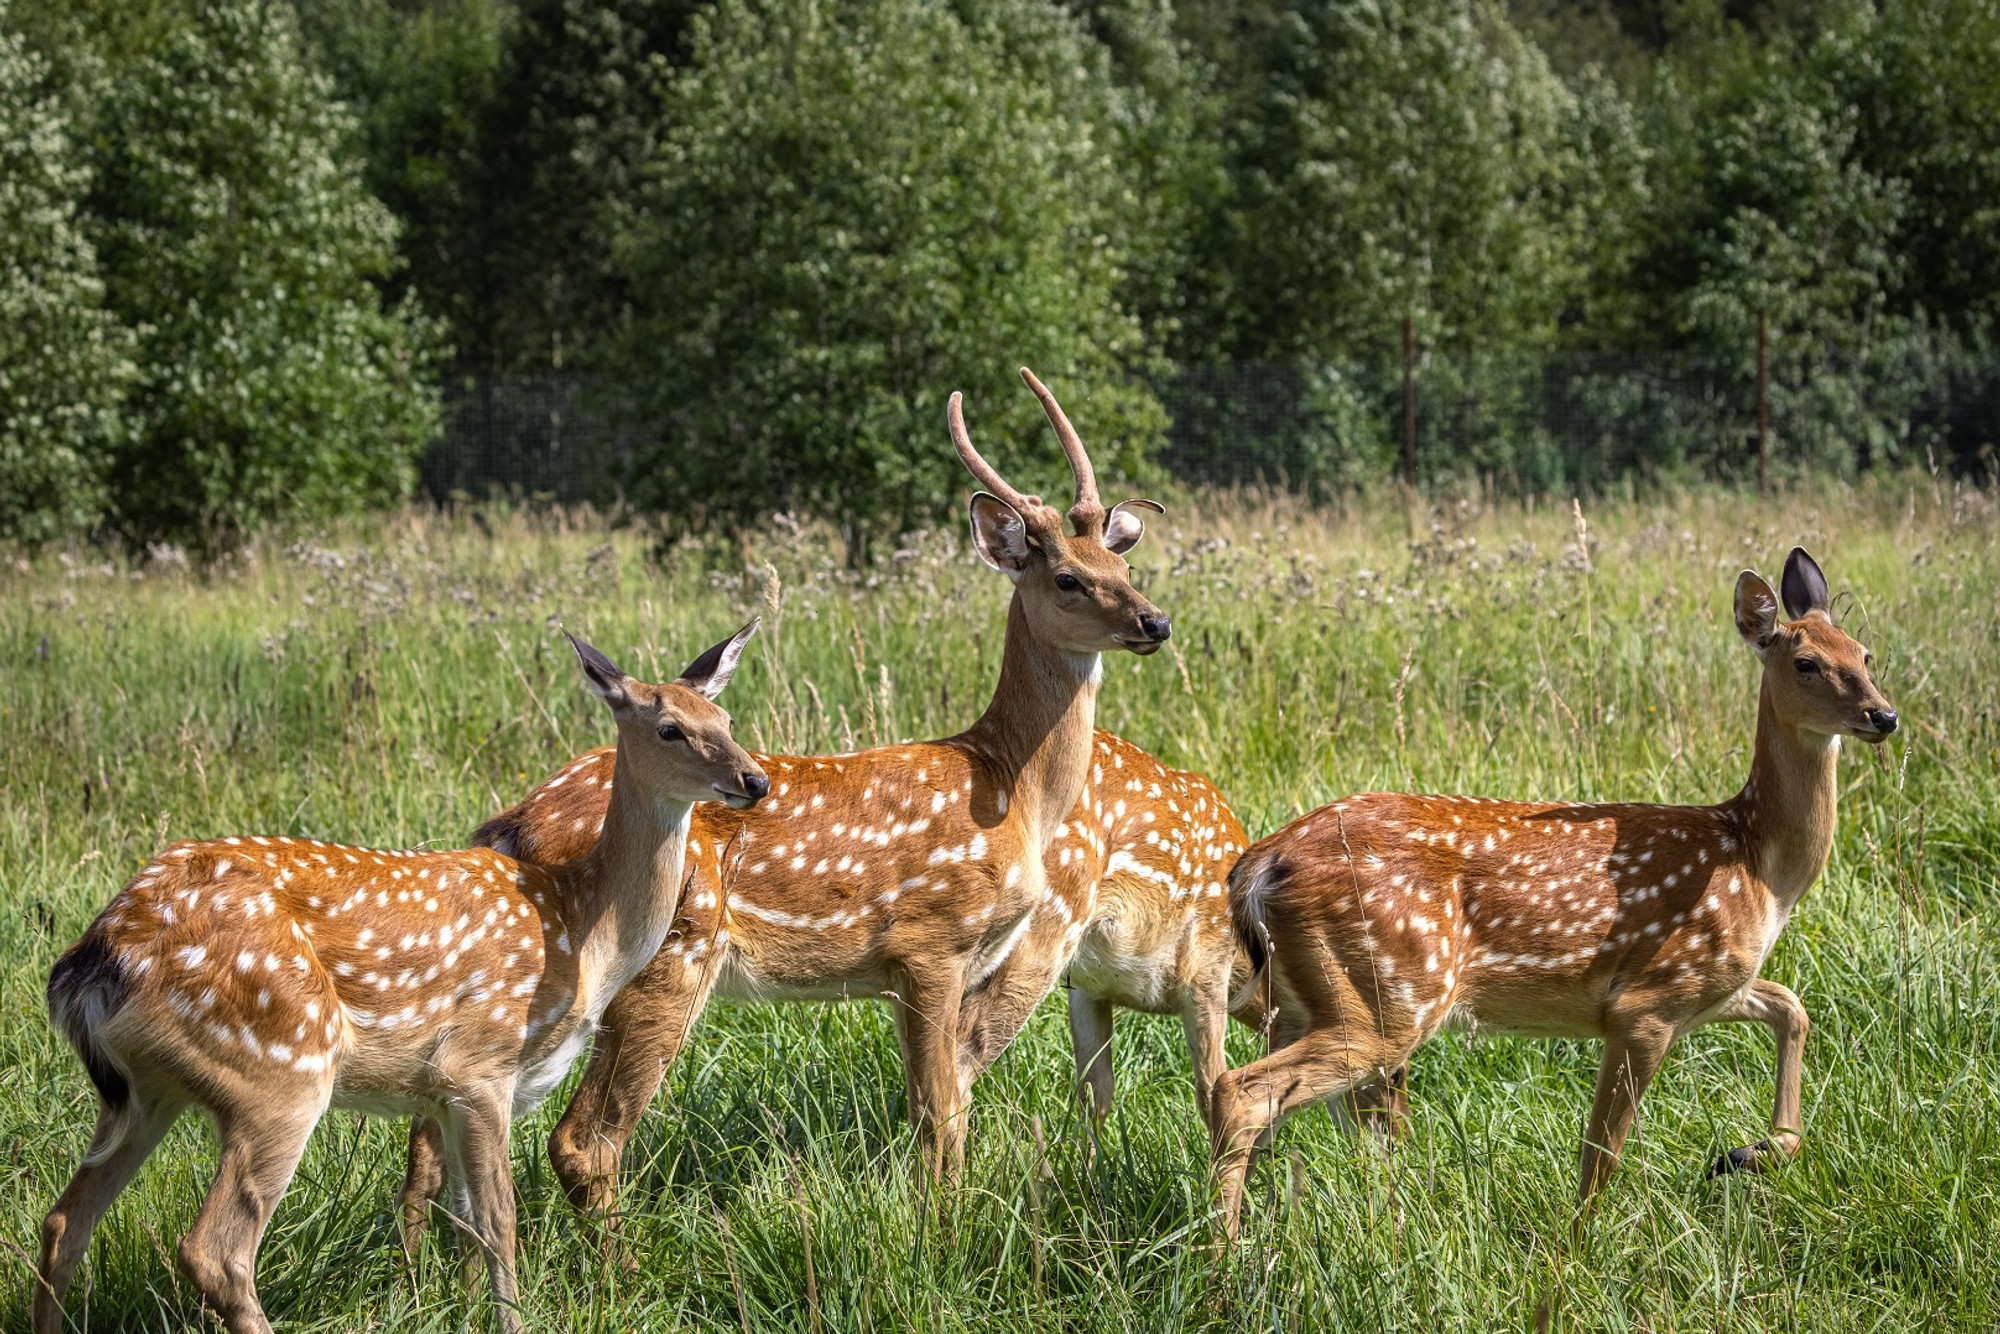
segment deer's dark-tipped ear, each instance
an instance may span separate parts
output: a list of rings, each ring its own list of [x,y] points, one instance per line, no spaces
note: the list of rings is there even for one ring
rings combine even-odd
[[[977,492],[970,500],[970,521],[975,547],[982,561],[1016,579],[1026,568],[1030,550],[1025,520],[1014,507],[998,497],[986,492]]]
[[[748,643],[760,627],[762,618],[754,618],[728,639],[708,649],[686,668],[676,683],[712,700],[718,696],[731,678]]]
[[[1103,543],[1113,554],[1123,555],[1137,545],[1144,532],[1144,522],[1129,507],[1142,508],[1163,514],[1164,506],[1152,500],[1135,498],[1123,501],[1112,507],[1107,519]]]
[[[1777,633],[1780,608],[1778,597],[1767,581],[1754,571],[1744,570],[1739,576],[1734,593],[1734,619],[1740,635],[1762,661]]]
[[[1794,621],[1814,611],[1829,613],[1830,601],[1825,576],[1812,557],[1801,547],[1795,547],[1789,554],[1781,581],[1784,608]]]
[[[565,635],[577,655],[589,688],[614,708],[627,702],[626,675],[601,652],[564,631]]]

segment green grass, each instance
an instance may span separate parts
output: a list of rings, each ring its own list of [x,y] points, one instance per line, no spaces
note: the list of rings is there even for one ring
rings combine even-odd
[[[1135,557],[1146,589],[1176,620],[1172,654],[1109,661],[1100,720],[1172,761],[1213,775],[1257,835],[1340,793],[1385,785],[1505,796],[1711,801],[1735,791],[1746,772],[1756,673],[1727,616],[1730,585],[1744,564],[1775,576],[1792,541],[1816,552],[1908,727],[1890,747],[1844,755],[1842,821],[1829,873],[1801,906],[1765,971],[1799,992],[1817,1025],[1807,1048],[1805,1155],[1769,1178],[1705,1181],[1714,1153],[1761,1136],[1771,1097],[1771,1046],[1762,1030],[1711,1028],[1682,1043],[1646,1100],[1635,1145],[1580,1247],[1566,1246],[1576,1148],[1597,1057],[1592,1044],[1442,1038],[1414,1062],[1414,1136],[1388,1157],[1313,1114],[1294,1120],[1254,1180],[1245,1246],[1224,1257],[1209,1248],[1204,1147],[1176,1022],[1120,1016],[1120,1098],[1104,1154],[1083,1155],[1060,1004],[1048,1004],[979,1090],[967,1180],[939,1200],[920,1184],[888,1017],[876,1005],[719,1009],[706,1018],[633,1145],[627,1198],[638,1273],[609,1270],[564,1203],[540,1150],[563,1093],[521,1127],[515,1145],[529,1318],[543,1330],[1520,1329],[1550,1293],[1562,1327],[1585,1329],[1993,1329],[2000,1325],[2000,874],[2000,718],[1996,718],[2000,497],[1912,476],[1772,500],[1701,490],[1591,509],[1587,565],[1569,511],[1446,505],[1413,523],[1392,503],[1314,514],[1280,499],[1196,497],[1156,524]],[[561,621],[639,675],[663,676],[757,611],[767,626],[726,699],[751,745],[807,752],[955,731],[982,707],[997,665],[1005,588],[950,532],[927,536],[856,574],[813,535],[779,531],[740,548],[656,550],[646,533],[489,509],[448,518],[415,512],[254,552],[209,576],[50,559],[0,569],[0,891],[0,1329],[26,1328],[27,1251],[87,1136],[94,1106],[80,1067],[47,1025],[41,992],[52,960],[164,838],[262,832],[395,845],[454,844],[556,762],[610,735],[552,630]],[[414,1281],[400,1273],[391,1227],[402,1127],[335,1113],[323,1125],[262,1249],[261,1289],[283,1328],[456,1330],[467,1314],[449,1244],[435,1241]],[[166,1261],[212,1169],[212,1136],[190,1117],[105,1222],[69,1309],[93,1331],[198,1327],[197,1298]]]

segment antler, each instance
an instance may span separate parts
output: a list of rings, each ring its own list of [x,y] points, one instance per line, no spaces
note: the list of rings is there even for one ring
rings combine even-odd
[[[1080,438],[1052,393],[1028,368],[1022,366],[1020,374],[1039,399],[1056,433],[1070,464],[1075,480],[1075,498],[1069,513],[1069,518],[1079,536],[1094,532],[1101,533],[1107,516],[1100,502],[1092,466]]]
[[[980,483],[1026,518],[1043,506],[1039,497],[1025,495],[1014,488],[979,454],[972,444],[963,417],[961,392],[953,391],[948,401],[948,421],[953,443],[961,459]]]

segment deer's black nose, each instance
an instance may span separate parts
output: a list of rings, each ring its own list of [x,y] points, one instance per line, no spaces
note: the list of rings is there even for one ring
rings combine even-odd
[[[1149,613],[1140,616],[1139,621],[1141,631],[1154,642],[1164,642],[1171,636],[1171,623],[1166,615],[1159,613]]]
[[[760,800],[770,792],[770,782],[767,776],[761,773],[743,775],[740,780],[743,791],[754,800]]]
[[[1880,733],[1887,734],[1895,732],[1898,726],[1898,714],[1893,710],[1875,709],[1868,711],[1867,717],[1873,727]]]

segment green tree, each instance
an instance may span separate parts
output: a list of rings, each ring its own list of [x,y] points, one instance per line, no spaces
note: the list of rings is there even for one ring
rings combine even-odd
[[[687,25],[700,0],[522,0],[509,22],[494,93],[481,129],[480,162],[469,189],[477,210],[466,243],[480,254],[479,284],[463,296],[461,366],[482,372],[589,365],[627,315],[627,275],[613,257],[614,217],[628,207],[660,134],[659,85],[684,49]]]
[[[32,544],[87,528],[103,515],[110,454],[121,432],[120,395],[131,374],[128,337],[103,307],[95,256],[77,212],[88,179],[59,104],[44,90],[48,69],[7,26],[9,5],[0,0],[0,537]]]
[[[1905,264],[1898,239],[1909,201],[1903,182],[1871,170],[1856,150],[1860,111],[1828,77],[1828,50],[1811,31],[1779,30],[1760,40],[1743,33],[1714,35],[1700,44],[1698,61],[1682,53],[1656,78],[1643,107],[1655,198],[1627,284],[1623,336],[1636,346],[1683,348],[1731,379],[1746,416],[1752,401],[1759,312],[1768,312],[1772,409],[1782,457],[1846,471],[1862,454],[1893,454],[1923,377],[1925,322],[1890,306]],[[1719,461],[1748,459],[1740,440],[1718,443]]]
[[[1901,258],[1891,304],[1905,315],[1924,312],[1965,337],[1988,338],[2000,327],[2000,4],[1992,0],[1900,0],[1879,4],[1849,0],[1815,45],[1813,64],[1824,72],[1830,95],[1855,108],[1853,155],[1874,177],[1897,182],[1904,202],[1897,221],[1896,249]]]
[[[486,127],[493,114],[511,8],[501,0],[433,0],[413,6],[395,0],[313,0],[295,5],[307,53],[352,110],[365,183],[398,219],[401,265],[380,283],[391,303],[413,290],[429,311],[445,319],[460,350],[478,343],[491,277],[484,254],[494,202],[483,191]]]
[[[1636,144],[1621,132],[1616,93],[1600,81],[1579,95],[1492,8],[1465,0],[1395,0],[1301,3],[1288,6],[1272,30],[1265,86],[1237,131],[1228,348],[1239,356],[1379,357],[1393,348],[1406,313],[1428,345],[1529,347],[1550,344],[1586,294],[1593,264],[1623,221],[1617,201],[1633,187]]]
[[[1165,426],[1161,406],[1132,371],[1151,364],[1140,322],[1115,299],[1126,272],[1114,239],[1126,181],[1108,138],[1041,68],[1087,78],[1099,56],[1072,19],[1040,0],[996,0],[969,19],[923,0],[723,0],[695,23],[692,64],[672,78],[663,104],[663,139],[618,251],[637,316],[618,358],[662,438],[633,476],[639,497],[677,515],[745,518],[781,509],[832,516],[859,542],[873,526],[935,518],[963,488],[943,430],[947,394],[963,388],[975,437],[1029,486],[1057,483],[1039,410],[1012,374],[1024,362],[1051,379],[1107,475],[1134,466]],[[1033,31],[1032,55],[1009,38]]]
[[[202,0],[148,52],[113,70],[95,129],[99,158],[91,204],[109,306],[138,334],[140,374],[129,400],[133,434],[113,472],[112,518],[131,539],[172,537],[213,549],[272,519],[353,511],[408,494],[415,457],[435,434],[438,404],[430,379],[436,331],[409,303],[385,309],[376,285],[394,268],[395,220],[368,192],[348,151],[353,128],[324,79],[303,66],[290,9],[249,0]]]

